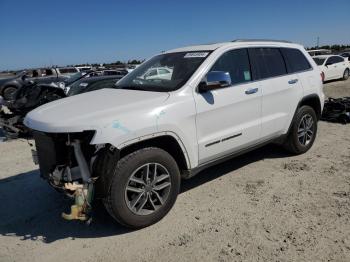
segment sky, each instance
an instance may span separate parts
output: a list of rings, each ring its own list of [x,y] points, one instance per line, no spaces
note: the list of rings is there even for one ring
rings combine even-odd
[[[0,0],[0,70],[14,70],[32,67],[38,67],[84,63],[99,63],[133,59],[146,59],[162,51],[183,46],[228,41],[235,39],[261,38],[290,40],[308,46],[315,46],[319,36],[321,45],[328,44],[350,44],[350,6],[349,0],[260,0],[241,1],[227,0],[223,1],[157,0],[90,1],[72,0],[46,1],[38,0]]]

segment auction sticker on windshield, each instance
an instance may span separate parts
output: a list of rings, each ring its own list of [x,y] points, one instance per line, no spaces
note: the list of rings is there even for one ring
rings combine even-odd
[[[185,58],[203,58],[205,57],[210,53],[206,52],[193,52],[189,53],[186,53],[184,57]]]

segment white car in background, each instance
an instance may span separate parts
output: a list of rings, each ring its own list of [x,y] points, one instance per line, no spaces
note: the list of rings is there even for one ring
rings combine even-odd
[[[323,80],[324,81],[339,79],[347,80],[349,78],[350,70],[350,62],[345,59],[344,57],[336,55],[321,55],[319,56],[314,56],[313,58],[316,63],[322,72]]]
[[[152,79],[156,79],[171,80],[172,75],[173,71],[171,68],[165,67],[159,67],[157,68],[152,68],[147,71],[143,76],[143,79],[152,80]]]

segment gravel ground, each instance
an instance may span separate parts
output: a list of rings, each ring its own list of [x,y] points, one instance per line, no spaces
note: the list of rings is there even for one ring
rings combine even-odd
[[[183,182],[182,191],[173,209],[162,221],[150,227],[132,232],[120,226],[111,219],[99,204],[96,209],[93,223],[89,226],[76,222],[68,222],[60,219],[60,213],[69,208],[70,201],[65,199],[40,179],[37,169],[31,162],[30,149],[26,141],[17,140],[0,144],[0,261],[179,261],[350,261],[350,125],[343,125],[320,122],[318,136],[312,149],[306,154],[299,156],[290,156],[278,147],[270,145],[204,171],[192,179]],[[333,97],[350,96],[350,79],[346,82],[338,81],[325,84],[325,94]]]

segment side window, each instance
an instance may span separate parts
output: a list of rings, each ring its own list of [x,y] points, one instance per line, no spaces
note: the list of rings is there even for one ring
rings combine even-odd
[[[235,49],[225,53],[217,60],[213,66],[210,71],[220,71],[229,72],[231,78],[232,84],[237,84],[246,82],[251,81],[250,63],[249,62],[248,53],[246,49]]]
[[[337,63],[337,57],[333,56],[332,56],[328,58],[326,64],[327,65],[331,65],[335,63]]]
[[[157,75],[157,71],[158,70],[155,69],[151,70],[148,74],[148,76],[153,76]]]
[[[249,56],[251,61],[253,74],[253,78],[256,80],[263,79],[271,77],[280,76],[286,74],[287,72],[286,66],[284,60],[280,51],[278,48],[249,48]]]
[[[335,63],[339,63],[344,62],[344,58],[337,56],[334,57]]]
[[[159,74],[166,74],[170,73],[168,70],[164,69],[159,69],[158,72],[159,70]]]
[[[286,62],[287,69],[288,73],[293,73],[307,70],[311,68],[311,66],[306,58],[302,53],[301,51],[297,49],[287,48],[282,48],[280,49],[283,55]]]

